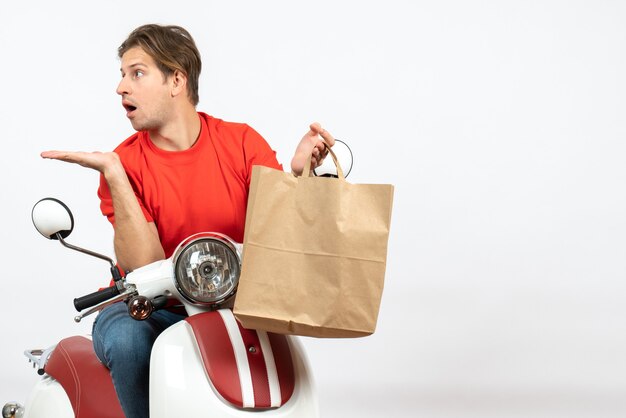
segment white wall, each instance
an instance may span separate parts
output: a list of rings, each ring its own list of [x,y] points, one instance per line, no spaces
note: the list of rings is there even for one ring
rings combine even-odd
[[[71,300],[106,282],[106,264],[70,252],[40,237],[31,225],[30,208],[40,197],[55,196],[68,202],[78,220],[71,242],[111,254],[111,228],[98,211],[97,173],[37,157],[46,149],[110,150],[132,132],[114,90],[119,77],[116,47],[135,26],[150,22],[181,24],[194,35],[204,59],[199,108],[223,119],[248,122],[266,137],[286,163],[309,122],[319,120],[338,137],[349,141],[356,156],[351,182],[395,183],[396,193],[385,291],[376,334],[357,340],[304,340],[317,373],[323,417],[622,417],[626,415],[625,192],[626,81],[626,3],[618,1],[394,1],[296,2],[138,1],[80,2],[37,0],[4,4],[0,16],[2,98],[0,102],[0,188],[4,223],[0,365],[0,400],[23,399],[37,378],[21,353],[23,349],[51,345],[60,337],[88,331],[91,321],[76,326]]]

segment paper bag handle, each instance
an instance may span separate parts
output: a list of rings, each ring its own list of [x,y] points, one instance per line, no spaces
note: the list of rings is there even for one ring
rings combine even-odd
[[[337,174],[340,179],[345,180],[345,177],[343,171],[335,154],[332,150],[330,146],[324,141],[323,142],[324,146],[328,151],[331,156],[334,163],[337,169]],[[302,175],[304,177],[310,177],[310,168],[311,164],[312,154],[308,156],[308,157],[305,163]]]

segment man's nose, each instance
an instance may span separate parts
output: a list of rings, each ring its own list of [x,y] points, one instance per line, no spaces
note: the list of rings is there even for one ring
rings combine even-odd
[[[129,89],[128,84],[125,77],[123,77],[117,87],[116,92],[118,95],[122,95],[122,96],[130,93]]]

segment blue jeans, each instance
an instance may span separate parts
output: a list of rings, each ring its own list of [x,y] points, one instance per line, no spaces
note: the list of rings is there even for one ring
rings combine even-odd
[[[168,327],[186,317],[166,310],[155,311],[150,318],[144,321],[136,321],[128,315],[126,303],[120,302],[107,307],[98,314],[93,326],[93,343],[96,354],[100,360],[110,371],[115,389],[122,408],[127,418],[149,418],[149,370],[151,350],[154,343],[159,334]]]

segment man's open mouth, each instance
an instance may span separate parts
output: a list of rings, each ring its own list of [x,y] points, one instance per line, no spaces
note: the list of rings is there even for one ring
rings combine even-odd
[[[127,117],[131,116],[131,115],[137,108],[137,107],[127,102],[122,102],[123,106],[127,113]]]

